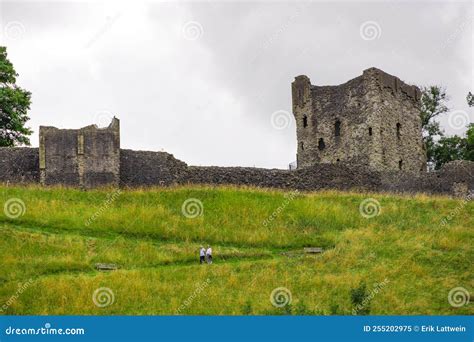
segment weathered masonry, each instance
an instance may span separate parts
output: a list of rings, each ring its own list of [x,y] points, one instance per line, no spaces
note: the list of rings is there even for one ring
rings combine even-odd
[[[297,126],[297,163],[298,167],[306,167],[324,163],[334,164],[346,163],[369,167],[373,170],[400,170],[417,173],[426,170],[426,159],[422,139],[419,103],[421,94],[417,87],[406,84],[396,77],[375,68],[364,70],[364,74],[338,86],[313,86],[307,76],[297,76],[292,84],[293,111]]]
[[[120,174],[120,135],[119,120],[114,118],[108,128],[98,128],[95,124],[79,129],[60,129],[53,127],[40,126],[39,137],[39,160],[40,180],[41,184],[46,185],[54,184],[75,185],[88,188],[104,185],[118,185]]]
[[[425,154],[422,143],[418,104],[420,97],[419,90],[380,70],[374,68],[364,71],[363,75],[338,86],[312,86],[307,76],[298,76],[292,84],[293,106],[297,127],[298,149],[298,167],[296,171],[242,167],[189,166],[166,152],[136,151],[120,148],[120,122],[115,117],[107,128],[102,128],[92,125],[78,129],[61,129],[41,126],[39,134],[39,148],[0,147],[0,183],[39,183],[45,185],[61,185],[91,188],[101,186],[130,187],[165,186],[177,184],[243,185],[308,191],[324,189],[403,192],[412,193],[416,192],[465,196],[474,190],[474,163],[466,161],[451,162],[437,172],[425,172]]]

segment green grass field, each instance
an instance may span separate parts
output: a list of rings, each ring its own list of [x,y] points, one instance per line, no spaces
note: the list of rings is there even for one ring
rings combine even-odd
[[[253,314],[381,314],[437,314],[441,315],[474,314],[474,305],[464,300],[467,292],[473,293],[474,283],[474,203],[440,197],[349,193],[329,191],[304,194],[271,190],[227,187],[184,187],[118,191],[111,189],[84,191],[74,189],[0,186],[2,210],[0,214],[0,313],[17,315],[90,314],[163,315],[167,314],[230,315]],[[198,246],[208,244],[214,248],[213,265],[198,265]],[[367,218],[360,213],[360,203],[369,198],[379,201],[378,215]],[[182,205],[189,198],[200,200],[199,216],[184,215]],[[115,263],[120,269],[113,271],[96,271],[95,263]],[[271,295],[276,288],[285,288],[285,295],[272,304]],[[303,254],[303,247],[323,247],[323,254]],[[288,302],[291,292],[291,302],[281,307],[273,305]]]

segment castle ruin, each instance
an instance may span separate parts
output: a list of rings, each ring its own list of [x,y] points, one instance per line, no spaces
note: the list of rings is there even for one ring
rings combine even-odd
[[[364,71],[362,75],[341,85],[333,86],[313,86],[307,76],[297,76],[292,84],[293,111],[297,128],[297,167],[307,167],[322,163],[336,164],[341,163],[354,164],[367,167],[373,170],[388,171],[400,170],[415,173],[426,170],[426,154],[423,147],[420,111],[420,90],[415,86],[407,85],[399,79],[376,68],[371,68]]]
[[[91,188],[102,186],[129,187],[165,186],[180,184],[243,185],[271,188],[294,189],[309,191],[328,189],[443,194],[462,196],[474,190],[474,163],[466,161],[450,162],[437,172],[426,172],[426,159],[422,141],[419,102],[421,93],[417,87],[408,85],[397,78],[375,68],[364,70],[362,75],[338,86],[313,86],[307,76],[297,76],[292,86],[293,111],[297,125],[297,170],[289,170],[242,167],[190,166],[165,152],[137,151],[120,148],[120,122],[115,117],[107,128],[102,128],[92,125],[78,129],[61,129],[41,126],[39,134],[39,148],[17,147],[0,147],[0,183],[38,183],[44,185],[61,185]]]

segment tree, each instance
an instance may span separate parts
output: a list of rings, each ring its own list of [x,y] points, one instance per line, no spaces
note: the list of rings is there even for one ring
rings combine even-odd
[[[474,124],[471,123],[468,127],[468,129],[466,133],[466,141],[465,146],[464,157],[463,159],[467,160],[474,161]]]
[[[466,98],[467,102],[470,107],[473,107],[474,105],[474,95],[470,92],[469,92]]]
[[[31,93],[21,88],[16,85],[16,78],[18,75],[15,70],[12,63],[8,61],[6,47],[0,47],[0,146],[7,146],[30,145],[30,141],[28,137],[32,133],[31,129],[25,126],[26,123],[29,119],[26,112],[30,109],[31,99]]]
[[[465,137],[460,137],[456,135],[449,137],[443,137],[439,139],[436,143],[433,150],[433,157],[435,164],[435,169],[439,169],[442,165],[448,162],[456,160],[467,160],[474,161],[474,124],[470,124],[467,129]]]
[[[468,125],[468,129],[466,133],[466,148],[465,152],[464,159],[472,161],[474,161],[474,123],[472,123]],[[473,107],[474,105],[474,95],[470,92],[469,92],[466,98],[469,107]]]
[[[435,165],[435,169],[439,169],[442,165],[451,161],[465,159],[466,151],[466,146],[467,142],[466,138],[460,137],[456,135],[450,137],[443,137],[439,139],[434,146],[433,151],[433,158]]]
[[[439,86],[431,86],[427,87],[421,87],[422,92],[421,103],[421,116],[422,122],[423,138],[426,148],[428,162],[434,164],[435,169],[439,169],[445,163],[456,160],[469,160],[474,161],[474,124],[469,125],[465,136],[460,137],[456,135],[449,137],[445,137],[443,131],[440,127],[438,122],[433,119],[438,116],[445,113],[449,110],[446,104],[448,99],[445,89]],[[474,106],[474,96],[470,91],[466,97],[467,102],[470,107]]]
[[[435,118],[442,114],[446,113],[448,109],[447,105],[448,97],[444,88],[436,85],[425,87],[421,87],[422,96],[421,97],[421,115],[423,139],[426,149],[428,162],[435,162],[434,157],[434,151],[436,144],[436,139],[444,136],[444,134]]]

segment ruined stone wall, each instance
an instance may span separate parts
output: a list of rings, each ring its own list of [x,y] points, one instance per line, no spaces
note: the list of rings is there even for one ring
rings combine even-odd
[[[468,161],[454,161],[444,165],[440,170],[434,172],[415,174],[404,172],[381,172],[381,180],[380,189],[384,191],[399,193],[417,193],[438,194],[460,196],[466,196],[470,191],[474,192],[474,162]]]
[[[55,184],[78,186],[89,188],[105,185],[118,185],[120,172],[120,139],[119,120],[114,118],[108,128],[99,128],[93,125],[78,129],[62,129],[40,126],[39,138],[40,137],[39,157],[40,179],[41,183],[46,185]]]
[[[297,125],[297,137],[298,141],[297,156],[298,168],[306,167],[321,163],[347,163],[369,167],[375,170],[401,170],[418,174],[425,161],[421,132],[421,121],[419,111],[420,92],[416,87],[407,85],[395,77],[374,68],[364,70],[364,74],[338,86],[313,86],[307,76],[298,76],[292,84],[293,111]]]
[[[166,185],[180,183],[187,171],[187,164],[177,159],[170,154],[165,152],[138,151],[123,149],[120,152],[120,184],[126,187]]]
[[[343,164],[321,164],[293,171],[274,169],[268,169],[233,167],[201,167],[191,166],[176,179],[176,184],[240,185],[269,188],[296,189],[303,191],[314,191],[324,189],[329,189],[399,193],[418,193],[466,196],[470,191],[474,191],[474,162],[462,161],[456,161],[447,164],[440,170],[435,172],[414,174],[406,171],[378,171],[370,170],[363,166],[359,166]]]
[[[362,166],[346,164],[321,164],[293,171],[276,169],[267,169],[244,167],[208,167],[188,166],[168,153],[162,152],[136,151],[121,149],[120,154],[120,186],[124,188],[196,184],[250,186],[269,188],[296,189],[303,191],[314,191],[324,189],[367,191],[383,191],[395,193],[421,193],[466,196],[469,191],[474,191],[474,162],[457,161],[446,164],[440,171],[416,174],[404,171],[375,171]],[[0,148],[0,183],[39,183],[39,152],[37,148]],[[65,173],[60,180],[64,183],[65,178],[70,186],[81,186],[77,172]],[[63,171],[74,170],[75,163],[62,161]],[[100,183],[90,183],[91,186],[105,185]],[[67,132],[63,132],[66,138],[71,136]],[[56,172],[61,173],[59,167]]]
[[[39,153],[38,148],[16,147],[0,147],[0,182],[5,183],[35,183],[39,182]]]
[[[229,185],[239,185],[269,188],[294,189],[305,191],[312,191],[322,189],[337,189],[341,190],[360,189],[375,190],[381,183],[379,177],[374,177],[367,170],[341,165],[320,164],[310,167],[293,171],[276,169],[267,169],[244,167],[201,167],[191,166],[179,183],[186,184]]]

